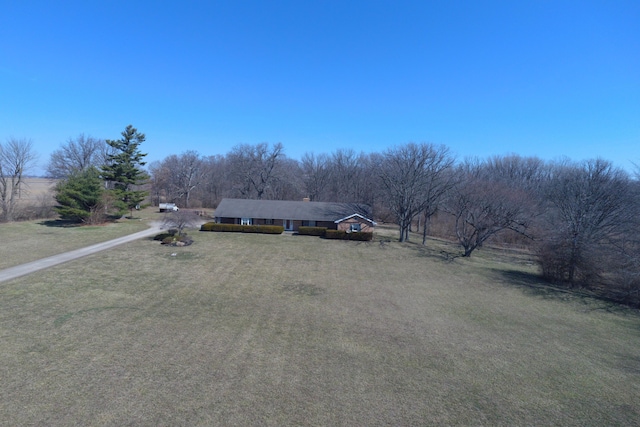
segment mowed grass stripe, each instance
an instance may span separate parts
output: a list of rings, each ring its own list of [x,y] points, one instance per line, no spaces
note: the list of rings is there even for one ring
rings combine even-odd
[[[532,272],[525,262],[491,262],[488,250],[475,259],[446,261],[439,253],[448,247],[424,250],[416,245],[340,242],[300,236],[274,236],[195,232],[195,245],[183,248],[163,247],[149,238],[6,283],[0,291],[0,372],[3,382],[0,398],[0,418],[13,424],[268,425],[523,425],[538,424],[587,425],[628,425],[640,422],[640,369],[640,320],[634,312],[613,309],[591,300],[554,298],[509,283],[509,271]]]

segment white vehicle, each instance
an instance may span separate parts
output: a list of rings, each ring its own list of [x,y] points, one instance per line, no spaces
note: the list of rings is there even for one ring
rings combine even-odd
[[[160,203],[159,206],[159,211],[162,212],[172,211],[175,212],[179,211],[179,209],[176,205],[175,203]]]

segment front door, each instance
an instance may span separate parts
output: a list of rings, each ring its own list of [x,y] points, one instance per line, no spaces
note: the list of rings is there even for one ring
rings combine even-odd
[[[293,231],[293,220],[287,220],[289,219],[285,220],[284,221],[284,225],[285,231]]]

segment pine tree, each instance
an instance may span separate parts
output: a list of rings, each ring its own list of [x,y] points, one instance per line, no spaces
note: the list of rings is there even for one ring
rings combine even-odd
[[[55,198],[58,204],[55,208],[60,215],[62,219],[67,219],[79,222],[94,223],[100,222],[104,217],[104,189],[98,168],[91,167],[83,171],[78,171],[59,183],[55,189]]]
[[[106,143],[114,149],[114,153],[107,156],[106,163],[102,168],[102,176],[109,184],[109,191],[113,193],[116,207],[123,211],[128,210],[132,211],[137,206],[148,196],[148,191],[138,189],[147,182],[150,176],[141,168],[147,163],[142,161],[147,154],[140,152],[139,147],[141,143],[145,141],[145,135],[139,132],[132,125],[128,125],[121,134],[122,138],[118,140],[106,140]]]

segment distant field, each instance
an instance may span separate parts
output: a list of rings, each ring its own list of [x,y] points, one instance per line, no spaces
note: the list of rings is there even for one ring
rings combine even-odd
[[[56,204],[54,197],[54,190],[57,180],[50,180],[46,178],[24,178],[14,201],[14,206],[13,217],[22,220],[48,216],[53,213],[52,207]]]
[[[25,203],[34,202],[39,202],[44,197],[50,197],[50,200],[53,201],[53,193],[52,191],[58,180],[53,180],[45,178],[27,178],[24,180],[25,184],[19,198]]]
[[[427,248],[412,244],[343,242],[288,235],[276,236],[193,232],[195,244],[184,248],[163,247],[149,238],[0,285],[0,424],[7,425],[440,425],[596,425],[640,425],[640,317],[637,312],[548,289],[532,275],[534,268],[525,256],[483,249],[472,259],[450,258],[457,248],[432,240]]]

